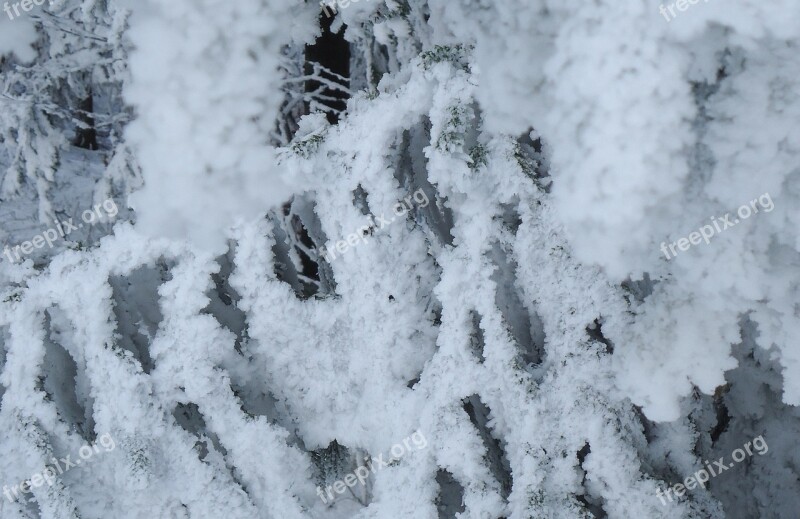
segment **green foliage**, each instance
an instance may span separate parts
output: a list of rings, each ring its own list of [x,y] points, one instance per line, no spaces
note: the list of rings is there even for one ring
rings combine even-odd
[[[469,153],[470,161],[470,168],[474,170],[479,170],[488,163],[488,152],[486,147],[481,144],[478,144],[472,148]]]
[[[445,128],[439,136],[436,143],[436,147],[442,151],[453,152],[464,146],[464,139],[466,127],[472,111],[466,106],[461,105],[451,106],[448,110],[450,117]]]
[[[471,48],[462,45],[448,46],[436,45],[433,50],[422,52],[421,57],[423,67],[427,70],[431,68],[434,64],[444,62],[451,62],[455,67],[465,71],[469,70],[467,55]]]
[[[525,175],[532,179],[535,177],[535,165],[525,153],[521,146],[518,142],[514,142],[513,146],[514,152],[514,158],[517,163],[520,167]]]
[[[8,295],[3,301],[4,303],[15,302],[20,302],[21,300],[21,292],[19,291],[14,291]]]
[[[307,159],[317,151],[320,144],[324,139],[321,134],[314,134],[300,141],[296,142],[291,145],[291,149],[293,153]]]

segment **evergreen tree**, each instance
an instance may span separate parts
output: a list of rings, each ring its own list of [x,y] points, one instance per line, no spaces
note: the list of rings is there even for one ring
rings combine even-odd
[[[362,0],[325,5],[303,1],[56,0],[0,21],[0,236],[6,245],[0,265],[0,518],[629,518],[793,518],[799,504],[796,440],[800,424],[797,353],[798,177],[795,146],[800,8],[788,1],[684,4],[660,9],[646,2],[518,0]],[[14,248],[58,228],[52,247]],[[69,217],[82,227],[61,233]]]

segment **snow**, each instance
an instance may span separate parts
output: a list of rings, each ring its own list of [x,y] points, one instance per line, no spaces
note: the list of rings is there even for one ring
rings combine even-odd
[[[793,517],[798,506],[800,372],[798,295],[800,174],[798,158],[800,7],[788,0],[701,1],[667,22],[652,2],[373,0],[342,5],[329,27],[317,2],[57,0],[17,20],[0,17],[0,239],[3,247],[24,244],[54,225],[110,199],[120,212],[13,263],[0,254],[0,484],[10,488],[107,433],[116,447],[14,501],[0,496],[0,518],[384,518]],[[659,493],[761,436],[770,448],[679,498],[661,502]],[[318,492],[366,469],[417,432],[427,440],[327,501]],[[728,213],[738,221],[685,249],[680,242]],[[402,216],[392,209],[423,194]],[[344,239],[348,252],[328,255]]]
[[[4,12],[0,19],[0,55],[13,55],[23,62],[31,62],[36,58],[36,54],[34,45],[37,39],[37,34],[34,25],[30,19],[26,17],[22,17],[11,19],[10,20]]]

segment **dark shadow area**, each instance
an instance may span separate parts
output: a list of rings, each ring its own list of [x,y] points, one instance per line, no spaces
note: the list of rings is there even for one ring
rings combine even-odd
[[[591,324],[587,326],[585,331],[591,340],[604,345],[606,353],[613,354],[614,350],[614,347],[612,342],[604,336],[602,329],[603,322],[602,318],[596,318]]]
[[[524,305],[518,291],[516,271],[517,265],[499,243],[495,243],[488,255],[497,267],[491,278],[497,285],[495,302],[503,317],[505,323],[519,350],[521,363],[527,366],[537,366],[543,361],[545,353],[545,338],[544,323],[531,304],[530,310]]]
[[[598,499],[593,497],[586,487],[586,469],[582,466],[586,458],[591,451],[588,441],[577,453],[577,458],[583,472],[582,485],[584,489],[584,494],[576,496],[576,499],[584,506],[586,511],[593,517],[599,519],[606,519],[608,516],[602,506],[602,498]]]
[[[482,401],[479,395],[473,395],[464,400],[463,407],[471,422],[479,433],[487,450],[486,459],[492,473],[500,484],[503,498],[507,500],[511,492],[513,484],[513,477],[507,456],[500,440],[493,436],[488,424],[491,411]]]
[[[87,96],[83,99],[79,105],[79,110],[75,118],[83,124],[76,129],[76,136],[74,142],[75,146],[89,150],[98,150],[97,133],[94,118],[92,114],[94,110],[94,102],[91,90]]]
[[[48,332],[44,339],[45,353],[42,368],[42,375],[39,381],[39,389],[46,393],[45,399],[52,401],[55,405],[59,418],[69,425],[71,429],[75,430],[88,442],[93,441],[95,437],[92,413],[92,400],[88,393],[88,387],[78,387],[78,381],[79,373],[77,364],[65,347],[60,343],[61,331],[53,322],[58,322],[58,309],[52,308],[45,313],[45,328]]]
[[[310,75],[315,72],[313,64],[317,63],[328,71],[344,78],[350,78],[350,44],[345,40],[343,28],[337,32],[332,32],[332,24],[336,17],[328,17],[322,12],[319,19],[322,33],[313,45],[306,46],[305,57],[306,57],[305,74]],[[318,93],[317,97],[321,103],[331,109],[326,112],[327,119],[332,124],[337,124],[339,117],[339,113],[345,110],[349,95],[339,89],[333,88],[317,80],[308,80],[306,84],[306,93]]]
[[[160,260],[155,267],[143,266],[133,271],[127,276],[115,276],[108,279],[113,291],[113,309],[117,324],[116,330],[118,346],[132,353],[134,358],[139,362],[144,372],[149,374],[155,366],[149,350],[150,345],[163,318],[160,311],[158,287],[172,278],[168,266]]]
[[[436,503],[439,519],[455,519],[457,513],[462,513],[466,510],[463,502],[464,496],[464,488],[453,476],[450,472],[442,469],[437,472],[436,481],[439,486],[439,493],[436,499]]]
[[[195,445],[199,458],[204,462],[209,452],[207,440],[201,439],[205,437],[209,439],[215,450],[224,456],[227,455],[227,451],[221,444],[216,434],[207,430],[206,423],[197,405],[193,403],[184,404],[180,402],[173,411],[172,414],[178,424],[186,431],[198,437]]]

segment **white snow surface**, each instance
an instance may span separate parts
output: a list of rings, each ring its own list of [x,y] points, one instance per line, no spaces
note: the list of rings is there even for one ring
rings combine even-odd
[[[14,264],[0,256],[0,485],[15,485],[107,432],[118,447],[34,490],[28,503],[0,498],[0,518],[455,518],[789,518],[800,508],[800,409],[800,212],[800,4],[787,0],[701,1],[668,23],[652,1],[504,0],[364,0],[341,9],[332,25],[349,43],[353,91],[335,124],[318,111],[284,122],[296,131],[290,143],[276,144],[276,123],[309,105],[304,69],[286,64],[321,34],[317,2],[259,0],[122,1],[59,0],[39,19],[0,20],[0,239],[16,245],[109,197],[123,207],[118,223],[85,229]],[[770,448],[667,504],[656,494],[762,434]],[[416,431],[424,433],[427,446],[401,456],[329,504],[319,493]],[[737,224],[669,258],[660,250],[728,213]],[[100,149],[79,149],[89,96]],[[328,262],[317,251],[332,250],[368,224],[362,239]],[[423,191],[429,203],[397,214],[397,202]],[[745,218],[736,213],[767,195],[772,206]]]

